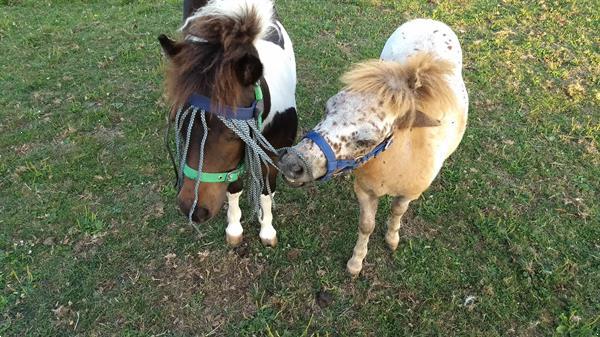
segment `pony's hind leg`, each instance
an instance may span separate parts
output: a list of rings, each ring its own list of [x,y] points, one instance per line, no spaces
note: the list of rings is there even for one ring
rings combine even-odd
[[[391,209],[391,214],[388,220],[387,227],[387,231],[385,236],[385,240],[391,250],[394,251],[397,249],[399,241],[399,231],[401,224],[401,219],[403,215],[407,210],[409,206],[410,200],[401,196],[393,198]]]
[[[272,199],[275,193],[277,173],[278,171],[273,167],[269,167],[268,174],[268,182],[272,194],[268,195],[269,191],[265,188],[260,197],[260,203],[261,213],[259,217],[259,222],[261,227],[259,237],[264,245],[274,247],[277,245],[277,240],[276,231],[272,224],[273,223],[272,206]]]
[[[236,247],[242,242],[243,236],[243,229],[241,225],[241,217],[242,213],[239,205],[239,201],[242,191],[234,193],[227,192],[228,204],[227,215],[226,240],[228,244],[232,247]]]
[[[360,215],[358,237],[351,259],[347,263],[347,271],[354,276],[358,275],[362,268],[362,263],[367,253],[367,248],[369,237],[373,231],[375,226],[375,219],[378,203],[378,197],[369,193],[361,188],[355,183],[354,189],[360,206]]]

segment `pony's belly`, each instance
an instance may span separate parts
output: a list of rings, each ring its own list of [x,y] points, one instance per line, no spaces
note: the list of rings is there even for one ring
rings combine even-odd
[[[396,133],[393,143],[388,150],[384,152],[355,171],[356,181],[361,187],[378,196],[388,195],[395,196],[402,196],[412,199],[416,199],[428,188],[439,172],[444,162],[457,147],[464,132],[464,123],[444,123],[441,127],[412,129],[412,131],[404,130]]]
[[[407,138],[403,138],[396,135],[393,143],[390,148],[355,171],[356,179],[358,184],[365,189],[378,196],[386,195],[411,197],[420,195],[426,189],[437,172],[433,172],[434,162],[434,153],[430,148],[418,150],[413,148],[412,141]],[[415,151],[421,154],[418,156],[415,155]]]

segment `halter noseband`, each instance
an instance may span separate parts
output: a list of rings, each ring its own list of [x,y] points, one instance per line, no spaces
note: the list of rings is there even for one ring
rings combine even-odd
[[[389,148],[393,140],[393,134],[387,137],[370,152],[358,158],[349,160],[337,160],[334,152],[331,147],[323,137],[318,132],[311,130],[303,137],[313,141],[318,146],[325,156],[327,164],[327,171],[325,175],[318,180],[323,181],[327,181],[335,175],[351,171],[359,167],[382,152]]]
[[[227,106],[222,107],[215,111],[211,111],[211,99],[205,96],[197,94],[192,94],[187,102],[190,106],[227,119],[248,120],[256,118],[259,131],[262,127],[263,94],[259,82],[254,87],[255,99],[249,107],[241,108],[234,108]],[[218,173],[200,172],[186,164],[184,165],[183,174],[190,179],[208,183],[231,183],[236,181],[242,176],[245,171],[245,166],[242,160],[236,169],[226,172]]]

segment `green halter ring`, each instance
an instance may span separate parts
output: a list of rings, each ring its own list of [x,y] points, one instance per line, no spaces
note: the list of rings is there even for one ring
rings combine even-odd
[[[245,166],[243,160],[235,169],[227,172],[219,173],[199,172],[195,169],[191,167],[186,163],[183,170],[184,175],[188,178],[194,180],[198,179],[202,182],[213,183],[231,183],[237,181],[245,172]],[[263,101],[263,94],[260,85],[256,84],[254,89],[256,102]],[[262,110],[257,115],[257,121],[258,129],[261,130],[263,122],[262,117]]]

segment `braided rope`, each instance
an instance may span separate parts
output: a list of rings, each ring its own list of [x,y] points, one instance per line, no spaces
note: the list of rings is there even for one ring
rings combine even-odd
[[[179,164],[180,172],[181,179],[183,179],[183,170],[187,156],[187,153],[189,148],[192,129],[196,114],[199,110],[195,108],[191,108],[187,110],[191,110],[191,115],[187,130],[186,135],[185,145],[183,149],[183,153],[181,157],[179,158],[180,162]],[[179,137],[181,128],[181,126],[180,126],[179,130],[176,134],[176,137]],[[180,143],[181,142],[176,139],[176,143]]]
[[[196,178],[194,190],[194,201],[188,215],[189,222],[200,235],[200,232],[196,225],[193,223],[192,218],[193,213],[197,205],[199,196],[198,192],[200,181],[200,174],[198,174],[198,177]],[[205,145],[208,133],[207,131],[204,131],[200,146],[198,169],[198,173],[202,172],[202,170],[204,159],[204,153]],[[206,115],[203,110],[200,115],[201,115],[201,120],[204,130],[208,130],[206,120]],[[191,129],[193,123],[193,119],[191,119],[189,128]]]
[[[265,188],[270,196],[272,195],[270,186],[268,182],[269,165],[276,166],[264,149],[275,154],[279,152],[266,140],[259,129],[256,120],[244,120],[226,119],[220,116],[219,119],[239,137],[245,144],[245,162],[248,182],[247,189],[248,201],[252,208],[251,218],[255,215],[260,214],[260,196]],[[199,113],[204,130],[208,130],[206,119],[206,111],[191,107],[184,111],[178,110],[175,121],[175,134],[176,156],[179,166],[179,176],[178,187],[181,187],[184,175],[183,171],[190,146],[192,129],[196,116]],[[199,232],[198,228],[193,224],[192,216],[198,202],[199,196],[200,173],[195,181],[194,196],[194,201],[192,206],[188,215],[188,219],[191,225]],[[204,131],[200,146],[199,160],[197,168],[201,174],[204,160],[206,140],[208,133]],[[185,136],[185,140],[182,144],[181,133],[185,120],[189,115],[189,121]],[[267,170],[264,181],[262,169],[263,163]]]
[[[219,115],[218,117],[225,126],[232,130],[245,144],[245,155],[244,159],[247,175],[247,198],[252,211],[249,218],[263,215],[260,206],[260,197],[264,188],[272,199],[272,193],[268,178],[270,166],[278,168],[266,151],[277,154],[284,150],[294,152],[304,163],[309,175],[312,176],[311,169],[303,156],[294,147],[287,147],[279,149],[275,149],[263,135],[259,128],[256,120],[245,120],[227,119]],[[178,189],[182,186],[184,175],[183,171],[190,145],[192,129],[196,116],[199,111],[203,129],[208,130],[206,119],[206,111],[192,107],[185,110],[179,108],[175,120],[175,133],[176,159],[179,163]],[[203,166],[206,141],[208,132],[204,132],[201,140],[198,163],[198,176],[195,181],[193,206],[189,210],[188,219],[190,224],[199,234],[200,232],[192,220],[193,213],[198,203],[200,178]],[[185,119],[190,116],[185,136],[185,141],[182,145],[181,133]],[[267,170],[264,176],[262,170],[263,164]]]
[[[248,176],[247,177],[248,182],[247,193],[248,202],[252,210],[250,217],[251,218],[255,215],[262,217],[262,211],[260,207],[260,197],[266,186],[267,194],[272,198],[272,192],[268,181],[269,165],[277,167],[268,154],[263,149],[263,147],[274,154],[277,154],[277,150],[266,140],[259,129],[256,120],[244,120],[226,119],[220,116],[219,119],[241,139],[245,144],[245,162]],[[262,166],[264,164],[267,171],[263,181]]]

